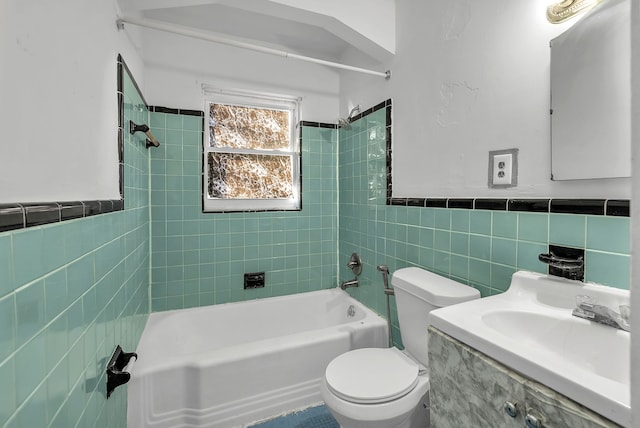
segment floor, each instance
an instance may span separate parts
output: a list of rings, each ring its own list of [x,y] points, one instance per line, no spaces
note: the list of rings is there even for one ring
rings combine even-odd
[[[282,416],[250,426],[249,428],[339,428],[339,424],[335,420],[325,405],[320,405]]]

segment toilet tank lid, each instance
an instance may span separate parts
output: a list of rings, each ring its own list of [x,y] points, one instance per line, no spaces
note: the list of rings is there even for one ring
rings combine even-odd
[[[409,267],[396,270],[393,275],[392,282],[394,288],[404,291],[424,300],[437,307],[442,307],[480,298],[479,290],[449,279],[439,275],[417,267]]]

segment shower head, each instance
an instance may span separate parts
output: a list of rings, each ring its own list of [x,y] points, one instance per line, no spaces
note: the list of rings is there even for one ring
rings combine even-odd
[[[355,105],[357,106],[353,107],[349,114],[347,119],[350,121],[352,120],[354,113],[356,114],[360,112],[360,108],[359,105]]]
[[[347,118],[339,118],[337,124],[340,129],[350,130],[351,128],[351,122],[353,119],[354,114],[360,113],[360,109],[359,105],[356,105],[355,107],[351,109]]]
[[[339,118],[337,124],[339,129],[349,130],[351,129],[351,125],[348,118],[347,119],[341,118]]]

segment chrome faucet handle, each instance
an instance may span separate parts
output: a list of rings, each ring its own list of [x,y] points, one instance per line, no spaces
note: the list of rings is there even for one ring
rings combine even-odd
[[[353,252],[346,266],[350,269],[352,270],[356,277],[360,275],[362,272],[362,261],[358,253]]]
[[[585,319],[591,320],[595,319],[595,314],[594,309],[595,301],[592,296],[586,295],[575,295],[576,307],[572,310],[572,315]]]
[[[387,265],[378,265],[377,268],[378,271],[384,272],[388,274],[389,273],[389,269]]]

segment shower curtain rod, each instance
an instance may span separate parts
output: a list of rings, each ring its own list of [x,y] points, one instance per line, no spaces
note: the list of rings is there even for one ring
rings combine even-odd
[[[125,23],[143,27],[176,34],[222,44],[263,53],[314,63],[336,68],[378,76],[390,79],[391,75],[391,71],[381,72],[320,59],[296,54],[284,51],[229,39],[205,32],[193,30],[186,27],[152,19],[127,17],[118,17],[116,22],[119,29],[123,29]]]

